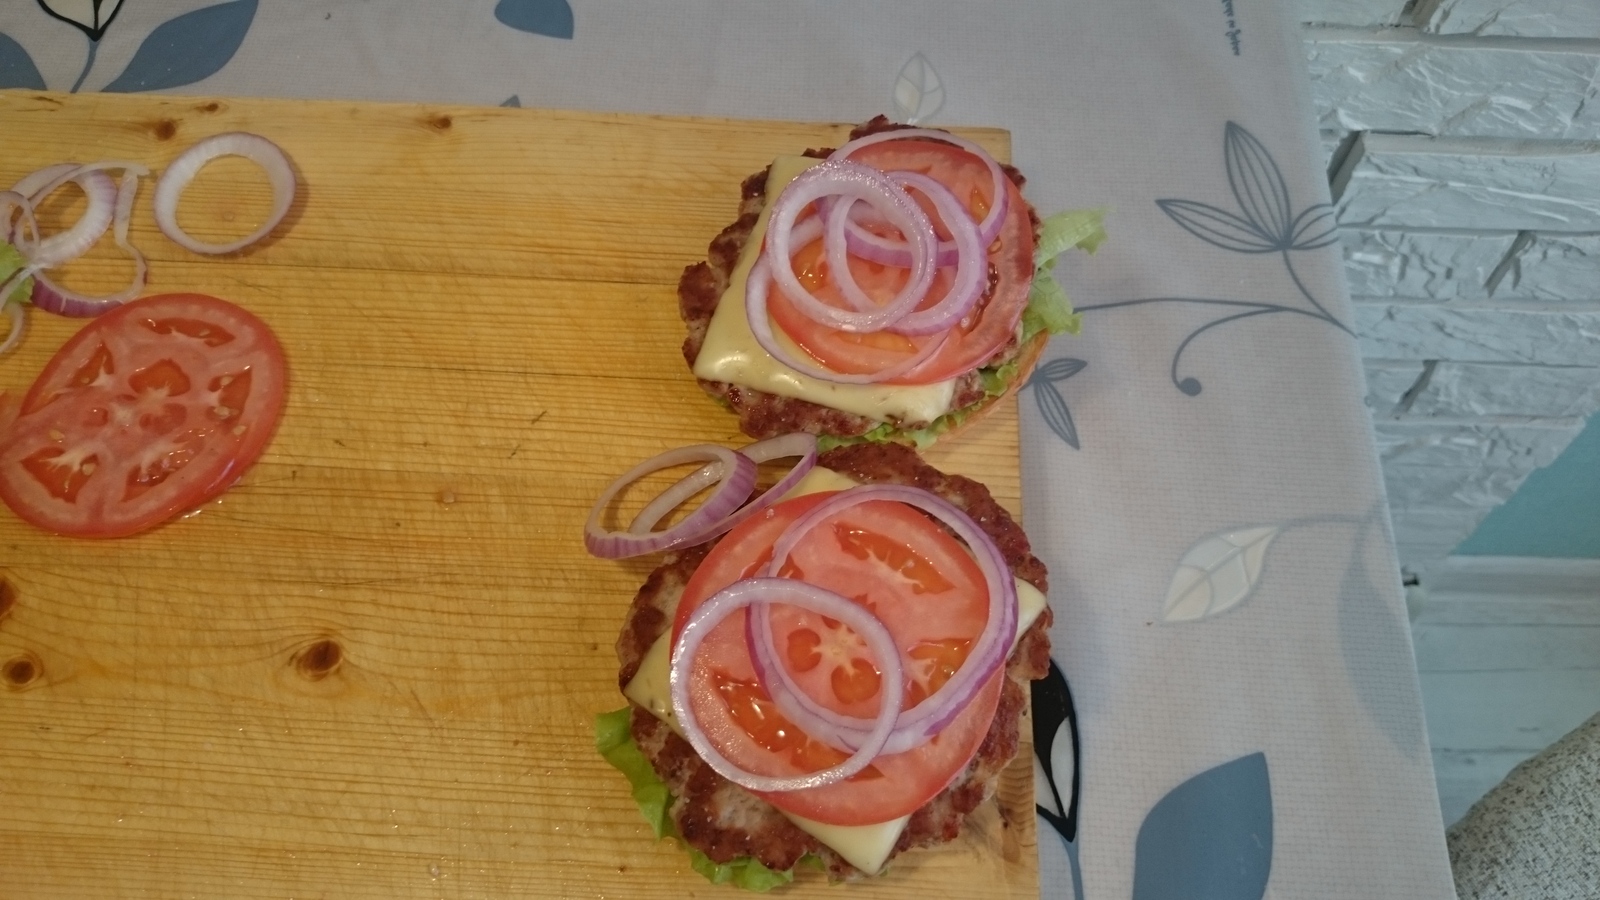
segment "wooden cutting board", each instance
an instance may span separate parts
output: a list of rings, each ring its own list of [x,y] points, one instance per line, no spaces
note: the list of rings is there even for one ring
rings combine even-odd
[[[150,291],[200,291],[228,298],[260,314],[279,334],[292,364],[288,406],[272,445],[239,485],[195,514],[134,538],[98,542],[46,536],[0,508],[0,875],[6,897],[732,897],[696,876],[673,843],[652,840],[620,777],[593,752],[592,717],[620,705],[613,643],[629,599],[653,563],[594,560],[579,539],[587,507],[610,479],[642,458],[687,442],[743,443],[734,420],[699,392],[681,358],[674,290],[679,273],[735,213],[739,181],[780,154],[840,143],[847,127],[428,106],[0,92],[0,185],[54,161],[121,158],[159,169],[201,136],[246,129],[274,139],[292,156],[302,184],[289,218],[268,241],[234,258],[200,258],[165,240],[153,226],[145,180],[131,237],[150,259]],[[1037,897],[1038,886],[1029,747],[1002,784],[1003,817],[991,804],[955,848],[905,856],[887,877],[847,888],[852,897]],[[248,232],[269,204],[266,181],[241,160],[220,160],[200,175],[180,211],[189,230],[212,239]],[[935,449],[932,462],[982,478],[1014,510],[1019,504],[1015,407],[1008,407],[977,434]],[[0,361],[0,388],[22,389],[79,323],[32,311],[27,342]],[[107,241],[65,273],[68,285],[107,292],[125,283],[132,266]],[[1005,133],[969,132],[1004,157]],[[829,889],[814,876],[789,892],[819,897]],[[45,218],[73,215],[64,199]]]

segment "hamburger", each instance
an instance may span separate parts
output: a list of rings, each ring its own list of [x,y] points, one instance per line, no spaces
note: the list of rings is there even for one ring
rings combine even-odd
[[[826,446],[858,442],[898,442],[922,447],[970,426],[1026,381],[1052,333],[1077,332],[1078,319],[1050,272],[1058,255],[1071,247],[1092,251],[1103,237],[1100,211],[1073,211],[1041,220],[1020,193],[1025,179],[1015,168],[994,161],[981,147],[947,132],[897,125],[880,116],[853,130],[846,145],[781,158],[743,182],[738,217],[710,242],[706,260],[686,267],[679,281],[679,310],[688,331],[682,353],[703,390],[738,415],[742,432],[759,439],[797,431],[817,434]]]
[[[1049,663],[1047,573],[1018,524],[978,481],[937,471],[906,446],[890,443],[841,446],[817,455],[815,469],[771,488],[760,509],[714,540],[676,549],[648,576],[631,603],[617,641],[618,683],[629,705],[598,719],[597,749],[630,779],[641,809],[659,836],[677,836],[705,877],[761,891],[793,879],[796,866],[815,865],[833,882],[880,875],[900,853],[953,841],[967,816],[993,794],[997,775],[1016,754],[1031,680],[1045,677]],[[783,591],[823,587],[882,623],[891,646],[873,643],[866,623],[807,609]],[[713,608],[752,584],[751,591],[778,588],[766,610],[749,603],[720,617]],[[867,762],[839,781],[789,790],[768,790],[772,782],[816,780],[819,772],[840,771],[865,753]],[[865,731],[888,721],[894,726],[881,747]],[[893,699],[900,708],[896,718],[883,712]],[[886,691],[898,673],[903,692]]]

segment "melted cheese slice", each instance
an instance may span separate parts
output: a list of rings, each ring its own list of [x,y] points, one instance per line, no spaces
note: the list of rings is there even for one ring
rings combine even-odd
[[[910,816],[870,825],[845,826],[822,823],[779,810],[798,827],[838,853],[847,861],[869,875],[879,872],[893,849]],[[642,658],[638,672],[622,692],[633,703],[649,711],[682,736],[683,731],[672,709],[669,690],[670,631],[656,641]],[[782,500],[817,492],[842,490],[857,486],[858,482],[830,470],[815,466]],[[1016,585],[1019,604],[1017,629],[1014,642],[1021,637],[1045,609],[1046,600],[1043,594],[1027,582],[1017,579]]]
[[[767,181],[767,201],[730,277],[729,286],[720,299],[693,371],[698,378],[735,384],[776,395],[813,402],[827,407],[875,419],[928,423],[948,411],[954,396],[954,380],[925,385],[905,386],[838,384],[810,377],[781,364],[760,347],[751,331],[745,309],[746,282],[762,246],[773,201],[786,185],[806,169],[822,161],[806,157],[779,157],[772,165]],[[774,336],[797,358],[806,358],[806,353],[775,327]]]

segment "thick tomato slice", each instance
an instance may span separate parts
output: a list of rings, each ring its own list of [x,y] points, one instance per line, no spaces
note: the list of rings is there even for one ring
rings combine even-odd
[[[53,356],[23,399],[18,419],[0,436],[0,497],[20,518],[49,531],[82,537],[115,537],[142,531],[199,505],[230,487],[262,452],[282,411],[287,373],[282,349],[269,328],[257,317],[225,301],[199,294],[168,294],[133,301],[90,321]]]
[[[950,379],[984,365],[1012,339],[1030,293],[1033,272],[1034,234],[1028,208],[1015,184],[1005,180],[1010,202],[999,235],[989,249],[989,287],[978,308],[954,329],[947,344],[913,372],[888,383],[923,384]],[[859,334],[836,331],[805,316],[780,292],[773,289],[769,302],[769,316],[787,335],[825,367],[842,373],[859,374],[882,370],[913,356],[937,336],[908,337],[886,332]],[[928,140],[900,140],[868,145],[849,158],[888,171],[913,171],[928,175],[950,188],[980,222],[992,204],[992,183],[986,166],[977,157],[950,144]],[[831,283],[820,240],[796,253],[793,262],[796,275],[819,298],[842,309],[849,308]],[[886,304],[905,282],[908,270],[851,258],[850,268],[866,294]],[[941,270],[921,308],[932,306],[946,295],[953,270]],[[911,191],[940,228],[939,219],[926,199]]]
[[[982,574],[967,549],[921,512],[896,502],[878,501],[858,505],[824,521],[801,542],[782,573],[831,589],[871,609],[895,638],[906,674],[903,703],[910,709],[944,683],[960,667],[987,620],[988,597]],[[695,714],[709,736],[732,761],[749,771],[778,776],[817,771],[840,763],[847,755],[805,734],[780,714],[756,674],[745,640],[745,614],[739,611],[711,631],[694,663],[691,693]],[[997,706],[1003,673],[997,673],[964,711],[931,742],[908,752],[878,757],[868,769],[849,780],[814,789],[761,795],[776,807],[821,822],[844,825],[880,823],[913,812],[942,791],[966,765],[987,733]],[[886,686],[861,637],[835,620],[782,605],[774,607],[773,638],[780,657],[807,695],[837,712],[870,718],[876,714]],[[735,528],[710,552],[688,584],[676,615],[676,635],[695,608],[722,588],[768,564],[773,544],[787,525],[830,495],[824,492],[787,501]]]

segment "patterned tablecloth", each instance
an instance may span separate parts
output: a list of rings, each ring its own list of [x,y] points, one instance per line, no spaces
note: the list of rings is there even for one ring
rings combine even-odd
[[[1328,202],[1293,24],[1267,0],[1157,0],[1136,4],[1057,0],[750,3],[728,0],[611,4],[581,0],[294,0],[14,0],[0,8],[0,87],[409,101],[854,122],[883,111],[906,122],[1003,126],[1040,210],[1107,206],[1110,239],[1095,256],[1072,259],[1057,274],[1083,314],[1082,336],[1057,338],[1022,395],[1027,527],[1053,575],[1055,669],[1035,694],[1043,894],[1066,898],[1452,897],[1409,636]]]

